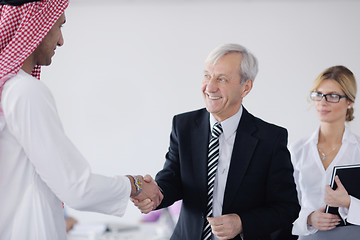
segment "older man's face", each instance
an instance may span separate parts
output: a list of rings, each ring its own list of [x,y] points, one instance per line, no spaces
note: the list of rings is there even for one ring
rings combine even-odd
[[[220,122],[232,116],[237,113],[241,106],[243,97],[251,90],[252,85],[252,79],[248,81],[241,85],[240,66],[242,59],[242,54],[233,52],[225,55],[221,58],[218,61],[215,65],[210,64],[206,64],[204,72],[204,77],[202,83],[202,89],[207,111],[211,113]],[[249,81],[251,82],[249,86]]]

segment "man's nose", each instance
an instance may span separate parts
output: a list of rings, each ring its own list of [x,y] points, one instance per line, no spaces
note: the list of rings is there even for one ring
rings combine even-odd
[[[215,77],[213,76],[211,76],[206,87],[206,90],[209,92],[216,92],[218,88],[217,82]]]
[[[61,32],[60,37],[57,43],[57,46],[62,46],[64,43],[64,39],[62,34]]]

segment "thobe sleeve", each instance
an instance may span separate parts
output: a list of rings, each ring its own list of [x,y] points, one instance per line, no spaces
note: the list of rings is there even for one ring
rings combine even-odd
[[[47,87],[41,82],[30,77],[27,81],[21,81],[14,84],[5,92],[3,92],[2,100],[4,114],[9,129],[22,147],[29,160],[40,177],[57,196],[59,199],[75,209],[82,210],[92,211],[120,216],[123,215],[127,205],[131,189],[129,181],[125,176],[108,177],[92,173],[88,163],[77,149],[68,138],[65,133],[58,115],[53,97]]]

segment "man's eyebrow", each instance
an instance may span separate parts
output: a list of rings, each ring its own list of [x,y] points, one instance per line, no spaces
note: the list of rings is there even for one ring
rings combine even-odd
[[[214,75],[216,76],[214,77],[218,77],[216,78],[221,77],[228,77],[227,74],[223,73],[219,73]],[[206,74],[210,74],[211,73],[207,70],[204,70],[205,75]]]

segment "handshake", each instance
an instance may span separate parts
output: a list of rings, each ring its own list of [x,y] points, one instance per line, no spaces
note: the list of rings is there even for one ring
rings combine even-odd
[[[159,190],[161,190],[153,178],[149,175],[145,175],[144,177],[140,175],[133,176],[131,175],[127,175],[131,183],[131,192],[130,199],[139,210],[143,213],[148,213],[153,210],[157,208],[160,204],[163,198],[163,193]]]

